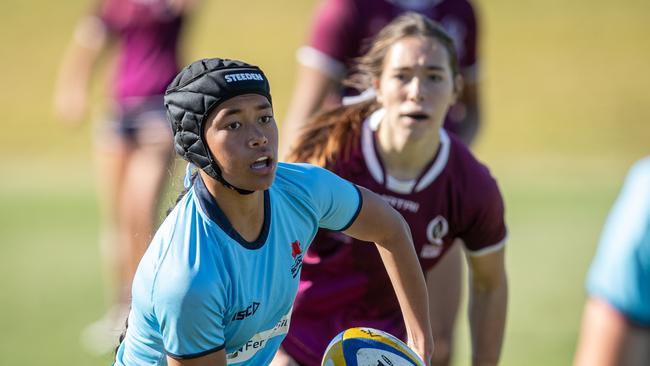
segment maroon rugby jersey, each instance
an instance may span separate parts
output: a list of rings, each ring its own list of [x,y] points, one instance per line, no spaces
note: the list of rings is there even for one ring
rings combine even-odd
[[[178,61],[178,42],[183,22],[183,16],[171,10],[166,0],[104,0],[97,11],[97,15],[111,33],[117,37],[120,43],[119,56],[115,78],[114,89],[114,95],[118,103],[122,106],[131,104],[140,97],[146,97],[164,94],[167,85],[172,81],[179,69]]]
[[[409,183],[399,182],[386,175],[375,145],[375,127],[381,119],[381,112],[376,112],[364,121],[359,143],[354,147],[348,160],[338,162],[332,169],[337,174],[380,195],[404,216],[410,227],[421,266],[426,271],[436,264],[456,239],[461,239],[469,255],[480,255],[499,250],[505,244],[506,232],[503,201],[496,182],[489,172],[459,140],[441,129],[439,151],[417,180]],[[294,306],[290,331],[282,346],[303,365],[318,365],[328,342],[342,330],[355,326],[368,326],[384,330],[400,337],[405,336],[401,310],[375,244],[360,242],[337,232],[320,230],[304,259],[299,292]]]
[[[409,7],[399,1],[377,0],[324,0],[318,10],[314,22],[308,47],[318,51],[324,55],[346,66],[356,57],[360,56],[363,52],[362,46],[364,41],[377,34],[382,28],[399,15],[410,10],[415,11],[441,23],[454,40],[459,56],[459,62],[462,69],[475,66],[476,60],[477,27],[475,13],[471,4],[466,0],[419,1],[423,7]]]

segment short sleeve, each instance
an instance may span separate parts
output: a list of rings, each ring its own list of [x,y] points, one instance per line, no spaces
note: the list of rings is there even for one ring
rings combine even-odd
[[[329,171],[319,167],[314,167],[311,171],[312,175],[311,180],[311,196],[318,214],[320,218],[319,223],[319,227],[336,231],[344,231],[352,224],[357,217],[362,207],[362,198],[360,190],[357,186]]]
[[[466,70],[476,68],[478,60],[478,45],[479,39],[477,19],[475,11],[471,4],[468,2],[466,7],[463,12],[462,16],[465,22],[467,31],[463,43],[464,53],[459,61],[460,67]]]
[[[441,20],[443,26],[453,39],[458,53],[458,62],[464,77],[470,82],[474,82],[478,77],[478,44],[479,40],[478,27],[476,13],[472,4],[467,1],[448,2],[448,15],[444,15]]]
[[[503,200],[496,182],[492,177],[488,175],[484,184],[480,187],[474,189],[481,195],[471,198],[471,204],[475,207],[468,207],[468,212],[474,212],[466,226],[468,227],[459,235],[464,242],[469,255],[476,256],[487,254],[497,251],[503,248],[505,244],[507,233],[504,216],[504,205]]]
[[[597,252],[588,274],[587,287],[589,295],[604,300],[617,309],[631,320],[644,326],[650,326],[650,159],[646,158],[635,166],[629,173],[623,188],[606,221]]]
[[[345,0],[326,0],[320,6],[313,21],[313,25],[309,42],[309,47],[318,51],[343,64],[351,57],[355,56],[360,46],[360,41],[358,37],[356,8],[353,1]]]
[[[225,344],[224,330],[225,298],[224,291],[218,287],[222,281],[215,277],[212,271],[210,276],[198,274],[206,271],[198,271],[192,272],[191,268],[175,270],[171,268],[164,268],[159,271],[153,297],[154,311],[159,324],[166,353],[171,357],[178,359],[188,359],[200,357],[223,349]]]

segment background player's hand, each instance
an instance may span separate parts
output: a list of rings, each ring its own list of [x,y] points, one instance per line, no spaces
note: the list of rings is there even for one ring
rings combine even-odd
[[[59,90],[54,97],[54,103],[53,107],[56,118],[70,125],[79,125],[83,120],[87,111],[87,94],[85,91],[70,87],[63,90]]]
[[[299,364],[288,354],[281,348],[279,348],[270,364],[270,366],[299,366]]]

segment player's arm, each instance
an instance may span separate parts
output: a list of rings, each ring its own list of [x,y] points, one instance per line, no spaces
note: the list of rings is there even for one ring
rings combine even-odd
[[[503,339],[507,308],[508,287],[505,266],[505,250],[502,248],[494,252],[480,255],[469,255],[470,276],[469,281],[470,293],[469,316],[473,352],[472,365],[498,365]]]
[[[96,64],[107,43],[107,31],[102,21],[97,16],[87,16],[78,23],[72,39],[66,51],[59,71],[54,93],[54,111],[57,117],[67,122],[79,123],[86,114],[90,80]]]
[[[281,126],[280,151],[280,157],[283,159],[290,150],[292,145],[299,135],[302,128],[317,111],[319,111],[327,95],[331,93],[336,88],[340,81],[320,70],[306,65],[299,65],[295,86],[287,114]]]
[[[458,99],[459,105],[463,105],[462,118],[456,129],[457,134],[464,143],[469,146],[473,143],[479,130],[480,120],[479,89],[480,86],[478,81],[474,80],[474,76],[463,74],[463,89]]]
[[[177,359],[167,356],[167,362],[169,366],[227,366],[225,352],[223,349],[221,350],[201,357],[189,359]]]
[[[610,365],[615,365],[622,364],[623,349],[627,342],[626,338],[630,337],[631,328],[625,316],[604,301],[593,297],[586,302],[582,323],[580,338],[574,362],[574,366],[591,365],[589,366]]]
[[[647,204],[650,200],[650,159],[646,158],[635,165],[629,173],[624,186],[609,215],[603,231],[597,253],[588,275],[587,288],[590,295],[585,306],[580,337],[574,361],[574,365],[650,365],[650,308],[647,303],[650,296],[650,288],[647,281],[650,275],[648,248],[648,228],[650,224],[650,208]]]
[[[355,3],[347,0],[327,0],[321,2],[316,11],[311,27],[308,44],[297,51],[298,67],[292,98],[285,118],[281,126],[281,134],[279,150],[279,156],[283,159],[290,150],[291,146],[300,134],[301,127],[305,125],[313,115],[320,111],[328,95],[332,94],[339,86],[346,73],[345,61],[349,55],[354,54],[359,47],[356,34],[358,23],[358,14]]]
[[[357,239],[376,243],[380,254],[389,275],[401,307],[405,322],[410,346],[423,358],[428,365],[433,352],[433,342],[429,322],[428,298],[424,276],[416,255],[409,228],[406,222],[400,214],[386,203],[377,195],[364,188],[359,187],[362,195],[363,204],[358,216],[354,222],[344,233]]]
[[[276,352],[275,356],[274,357],[269,366],[300,366],[281,346]]]

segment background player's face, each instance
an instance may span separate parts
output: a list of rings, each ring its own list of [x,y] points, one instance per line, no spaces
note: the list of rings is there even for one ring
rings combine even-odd
[[[223,177],[230,183],[241,188],[254,191],[267,189],[273,182],[276,168],[278,141],[278,130],[273,115],[273,109],[266,97],[256,94],[245,94],[230,99],[222,103],[210,115],[204,131],[204,137],[215,160],[222,170]]]
[[[427,138],[441,127],[448,109],[456,101],[456,91],[455,84],[461,81],[455,79],[451,70],[448,52],[438,40],[429,38],[410,37],[402,39],[391,46],[385,57],[381,75],[375,82],[379,103],[386,109],[385,125],[396,133],[407,133],[409,138]]]

